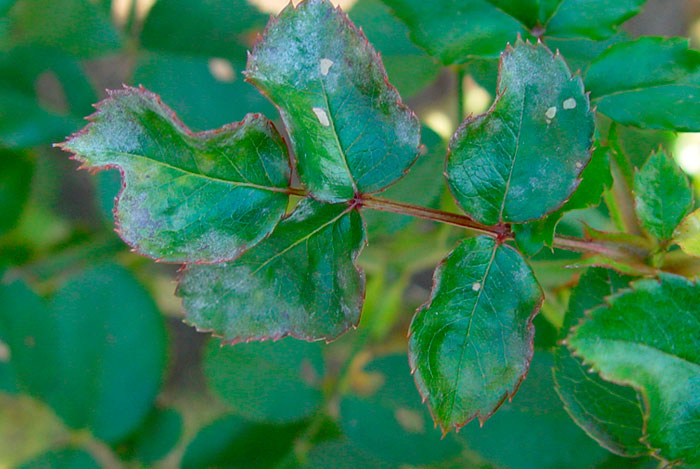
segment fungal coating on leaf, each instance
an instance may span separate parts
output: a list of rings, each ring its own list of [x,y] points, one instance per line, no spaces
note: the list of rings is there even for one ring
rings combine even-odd
[[[296,157],[299,176],[313,198],[331,203],[351,200],[357,193],[377,193],[404,176],[419,154],[420,126],[417,118],[401,101],[397,91],[388,83],[386,73],[378,54],[343,12],[335,8],[326,0],[306,0],[295,7],[291,4],[270,22],[249,57],[246,74],[247,78],[278,107]]]
[[[210,263],[233,259],[268,235],[284,215],[288,199],[287,191],[291,172],[286,146],[271,122],[261,115],[250,114],[242,121],[212,131],[192,133],[158,97],[142,88],[127,88],[110,92],[110,97],[97,105],[97,112],[89,118],[91,123],[60,146],[71,153],[88,168],[101,169],[118,168],[122,175],[122,189],[115,204],[115,219],[118,234],[137,251],[160,261],[187,263]]]
[[[471,217],[484,224],[521,223],[538,219],[562,206],[578,186],[581,173],[590,160],[593,140],[594,120],[580,76],[573,76],[563,58],[554,54],[541,43],[534,45],[518,40],[514,47],[508,47],[501,58],[497,99],[487,114],[465,120],[452,138],[446,168],[448,184],[457,202]],[[561,112],[558,107],[572,97],[584,104]]]

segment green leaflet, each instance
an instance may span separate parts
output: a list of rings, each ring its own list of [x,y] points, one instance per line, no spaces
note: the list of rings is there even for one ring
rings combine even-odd
[[[206,346],[202,368],[211,392],[220,398],[236,414],[253,421],[264,423],[287,423],[297,421],[308,417],[322,405],[323,394],[320,388],[324,373],[324,363],[320,344],[288,339],[278,342],[260,342],[242,343],[235,346],[228,346],[212,338]]]
[[[241,123],[231,124],[214,131],[192,134],[160,100],[157,96],[145,90],[127,87],[123,90],[111,92],[108,99],[100,103],[88,126],[60,146],[73,153],[88,167],[100,169],[118,166],[123,175],[123,189],[116,203],[116,221],[119,235],[138,252],[163,261],[205,263],[233,259],[268,235],[284,214],[287,206],[290,171],[289,162],[284,142],[270,122],[260,115],[248,115]]]
[[[599,147],[592,154],[590,162],[581,174],[581,182],[576,190],[562,208],[542,219],[521,225],[513,225],[517,246],[524,252],[530,255],[536,254],[545,245],[552,248],[554,235],[557,225],[566,212],[594,206],[598,204],[604,191],[612,186],[613,181],[610,166],[610,156],[606,147]]]
[[[688,214],[675,231],[673,237],[673,241],[688,255],[696,257],[700,257],[700,209]]]
[[[173,409],[154,408],[134,433],[116,447],[116,451],[122,459],[127,459],[149,465],[161,460],[175,447],[182,435],[183,419],[179,412]]]
[[[47,403],[68,426],[75,429],[89,429],[93,435],[108,442],[115,442],[127,436],[147,415],[159,390],[166,357],[166,336],[161,317],[148,293],[127,271],[115,265],[108,264],[93,268],[71,278],[58,291],[47,305],[23,283],[18,281],[7,285],[0,284],[0,331],[10,350],[10,363],[19,384],[20,389]]]
[[[388,84],[385,71],[378,54],[344,14],[325,0],[307,0],[295,8],[291,5],[270,22],[261,41],[256,45],[248,61],[247,76],[278,108],[289,134],[298,164],[299,177],[314,198],[328,202],[348,201],[359,193],[372,193],[381,191],[404,175],[419,154],[420,128],[417,118],[401,101],[395,89]]]
[[[465,240],[446,257],[435,272],[433,289],[429,302],[417,312],[410,327],[409,359],[420,392],[428,401],[433,417],[445,433],[452,426],[460,428],[476,416],[482,423],[501,405],[506,397],[512,396],[526,373],[533,351],[534,328],[531,322],[543,301],[543,294],[530,268],[517,251],[490,238],[482,236]]]
[[[613,2],[609,0],[465,0],[458,2],[454,0],[436,0],[428,2],[421,0],[383,0],[410,29],[412,40],[432,55],[440,59],[444,65],[466,63],[473,58],[496,58],[508,42],[514,42],[518,34],[560,38],[578,38],[605,39],[617,32],[617,26],[641,11],[641,6],[646,0],[621,0]]]
[[[687,177],[671,157],[670,158],[662,149],[652,153],[646,163],[634,175],[635,206],[637,215],[642,226],[652,235],[662,241],[671,239],[676,228],[692,208],[693,200],[693,193]]]
[[[520,223],[537,219],[560,208],[578,186],[579,176],[590,160],[594,126],[593,116],[580,77],[572,76],[562,56],[552,54],[542,43],[532,45],[518,40],[514,48],[510,47],[502,54],[497,99],[489,113],[465,121],[452,138],[446,169],[448,184],[459,205],[474,219],[488,225],[504,222]]]
[[[676,275],[661,273],[659,279],[643,280],[632,283],[632,290],[625,290],[607,299],[608,304],[592,310],[581,324],[574,329],[567,340],[571,349],[606,380],[635,387],[643,394],[647,410],[644,441],[662,457],[670,461],[683,461],[689,464],[700,463],[700,385],[700,348],[697,341],[700,336],[700,314],[697,307],[700,296],[700,286]]]
[[[649,449],[640,440],[643,435],[643,411],[637,393],[634,389],[605,381],[594,373],[590,373],[581,363],[580,359],[572,356],[564,346],[559,346],[555,354],[554,377],[557,391],[567,410],[575,422],[604,447],[617,454],[627,456],[641,456],[649,453]],[[565,334],[583,318],[586,311],[603,304],[604,298],[628,286],[631,278],[620,275],[611,270],[599,268],[590,268],[581,277],[573,292],[562,330]]]
[[[598,111],[619,123],[649,129],[665,129],[681,131],[700,131],[700,52],[690,49],[687,39],[679,38],[643,37],[639,39],[614,45],[594,60],[587,72],[585,82]]]
[[[355,261],[365,243],[365,232],[361,215],[344,204],[330,205],[304,199],[298,205],[292,215],[282,221],[271,236],[233,262],[210,265],[188,265],[180,281],[177,294],[182,297],[187,320],[201,330],[211,331],[230,343],[283,337],[288,335],[307,340],[333,339],[358,323],[364,296],[364,276],[355,265]]]
[[[97,463],[89,453],[81,449],[65,448],[61,449],[47,451],[24,463],[17,468],[22,469],[48,469],[52,468],[71,469],[98,469],[103,466]]]
[[[144,24],[140,39],[144,47],[148,49],[172,52],[190,56],[225,57],[244,61],[247,49],[255,35],[265,24],[267,17],[245,0],[209,0],[203,1],[177,0],[159,0],[150,11]]]

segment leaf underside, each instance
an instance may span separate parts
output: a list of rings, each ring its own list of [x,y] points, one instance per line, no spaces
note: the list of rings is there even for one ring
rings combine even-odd
[[[303,199],[290,217],[283,220],[271,236],[233,262],[208,265],[188,265],[180,279],[178,294],[182,298],[187,320],[202,331],[210,331],[230,343],[255,340],[276,339],[289,335],[306,340],[332,340],[358,323],[364,296],[364,276],[354,264],[365,243],[365,230],[360,214],[344,204],[331,205]]]
[[[342,11],[336,9],[326,0],[308,0],[295,7],[290,5],[271,21],[249,57],[246,75],[277,107],[288,131],[297,162],[300,179],[314,198],[327,202],[349,201],[358,193],[374,193],[382,190],[403,176],[418,156],[420,140],[420,126],[417,118],[402,102],[396,90],[388,83],[385,70],[377,53]]]
[[[700,295],[700,286],[680,276],[662,273],[658,279],[633,282],[631,290],[625,290],[607,299],[607,305],[596,308],[573,330],[567,340],[570,348],[606,380],[635,387],[644,397],[646,410],[644,442],[657,451],[659,456],[671,462],[682,461],[689,464],[700,462],[700,392],[700,348],[697,341],[700,336],[700,315],[697,308],[697,299]]]
[[[560,208],[579,185],[579,176],[590,160],[594,126],[593,116],[580,76],[572,76],[563,58],[550,52],[542,43],[532,45],[519,40],[514,47],[508,47],[501,59],[497,100],[487,114],[465,120],[451,140],[446,170],[449,187],[460,206],[471,216],[480,222],[489,225],[505,222],[520,223],[537,219]]]
[[[289,197],[285,192],[289,185],[290,165],[284,142],[270,122],[260,115],[249,115],[240,123],[230,124],[217,130],[193,134],[177,118],[172,111],[161,102],[159,97],[143,89],[127,87],[123,90],[110,92],[110,97],[99,104],[97,112],[90,117],[91,123],[60,146],[74,154],[86,167],[98,169],[117,167],[122,174],[123,186],[115,207],[115,218],[120,236],[138,252],[162,261],[207,263],[233,259],[268,235],[285,213]]]
[[[533,352],[534,327],[532,321],[542,302],[543,294],[530,268],[516,250],[487,237],[465,239],[441,264],[435,272],[434,285],[430,301],[417,312],[410,327],[409,358],[419,391],[427,400],[433,417],[445,433],[451,427],[460,428],[476,416],[482,423],[501,405],[505,398],[514,394],[527,371]]]

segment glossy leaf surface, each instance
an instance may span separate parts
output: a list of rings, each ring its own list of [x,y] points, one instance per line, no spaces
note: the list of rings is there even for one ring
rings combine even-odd
[[[617,454],[628,456],[637,456],[648,454],[649,450],[640,440],[643,435],[643,415],[642,404],[634,388],[618,385],[604,380],[584,367],[579,358],[572,356],[564,346],[559,346],[555,354],[554,376],[557,392],[564,403],[566,409],[576,423],[604,447]],[[603,304],[605,298],[628,286],[632,278],[620,275],[611,270],[599,268],[590,268],[583,274],[573,292],[562,330],[565,334],[584,317],[584,312]]]
[[[645,443],[658,450],[660,456],[670,461],[684,461],[691,464],[700,462],[700,399],[700,351],[697,341],[700,336],[700,315],[697,308],[700,286],[682,277],[663,273],[659,279],[643,280],[632,283],[632,290],[625,290],[607,299],[607,305],[592,310],[584,321],[575,328],[567,340],[571,349],[606,380],[631,385],[640,391],[644,398],[647,410]]]
[[[533,45],[520,41],[513,47],[509,47],[502,55],[498,89],[499,97],[488,113],[465,121],[452,138],[446,169],[448,184],[458,203],[472,217],[485,224],[492,225],[502,222],[524,222],[537,219],[560,208],[578,186],[579,176],[590,160],[594,125],[593,118],[580,76],[572,76],[562,57],[553,54],[542,44]]]
[[[700,63],[700,52],[689,48],[687,39],[676,38],[644,37],[637,40],[614,45],[593,61],[586,75],[586,87],[591,93],[591,99],[599,112],[622,124],[635,126],[647,129],[665,129],[681,131],[700,131]]]
[[[190,265],[185,270],[178,289],[188,321],[200,330],[211,331],[229,343],[282,337],[289,335],[307,340],[333,339],[358,323],[364,296],[364,277],[354,263],[365,243],[365,233],[361,215],[345,205],[328,205],[305,199],[300,202],[291,216],[283,220],[271,236],[233,262],[210,265]]]
[[[84,272],[70,279],[56,294],[49,305],[45,305],[27,286],[19,282],[0,286],[0,327],[10,349],[11,365],[23,390],[48,403],[68,426],[76,429],[87,428],[97,437],[109,442],[116,441],[128,435],[148,413],[160,387],[165,360],[165,332],[159,314],[147,292],[127,271],[114,265],[103,265]]]
[[[357,193],[374,193],[382,190],[403,176],[419,154],[420,128],[417,118],[402,102],[396,90],[388,84],[385,71],[378,54],[344,14],[325,0],[309,0],[296,7],[289,6],[270,22],[262,38],[248,58],[247,76],[277,107],[288,131],[298,164],[299,177],[314,198],[328,202],[348,201]]]
[[[111,92],[111,97],[102,102],[87,128],[69,139],[62,147],[72,153],[89,168],[118,167],[123,175],[123,188],[116,205],[116,221],[121,237],[136,250],[157,259],[174,262],[213,262],[235,258],[269,234],[284,214],[288,199],[285,190],[289,185],[290,167],[283,140],[268,120],[258,115],[250,115],[242,122],[200,134],[192,134],[155,95],[142,89],[127,88]]]
[[[238,344],[234,346],[223,344],[218,340],[212,338],[206,348],[203,367],[210,389],[238,415],[257,422],[284,423],[300,420],[312,414],[321,404],[323,396],[319,385],[324,372],[324,364],[319,344],[312,344],[288,338],[279,342],[255,342]]]
[[[421,405],[421,398],[410,375],[405,354],[397,354],[377,358],[365,366],[363,371],[370,383],[378,383],[364,392],[359,392],[344,397],[340,404],[340,422],[341,428],[350,441],[360,448],[381,460],[396,464],[406,464],[421,465],[443,461],[458,454],[462,448],[452,434],[441,440],[440,432],[434,429],[430,416],[425,406]],[[376,438],[379,433],[383,438]]]
[[[670,239],[673,235],[674,231],[691,209],[693,202],[693,194],[687,177],[673,159],[661,150],[653,153],[641,169],[634,175],[635,206],[637,215],[641,224],[650,234],[663,241]]]
[[[510,396],[514,395],[527,370],[533,351],[534,328],[531,322],[543,301],[542,292],[530,268],[519,253],[506,245],[500,245],[487,236],[465,239],[440,265],[434,274],[434,285],[429,302],[417,312],[410,327],[409,358],[419,391],[427,399],[435,421],[446,431],[453,426],[459,428],[475,417],[483,423]]]

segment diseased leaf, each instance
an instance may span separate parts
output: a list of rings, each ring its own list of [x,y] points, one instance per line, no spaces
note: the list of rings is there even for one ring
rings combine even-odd
[[[236,416],[224,416],[201,429],[186,449],[181,464],[182,469],[205,469],[216,468],[241,469],[253,467],[263,469],[270,469],[278,467],[280,463],[293,449],[294,442],[300,435],[304,428],[303,424],[279,425],[257,424],[246,421]]]
[[[231,124],[214,131],[192,134],[155,95],[145,90],[127,87],[123,90],[111,92],[110,98],[101,102],[89,125],[62,145],[63,149],[74,153],[85,166],[98,169],[118,166],[123,175],[123,188],[116,205],[116,221],[121,237],[137,251],[162,261],[205,263],[233,259],[268,235],[284,214],[287,206],[290,169],[284,142],[270,122],[260,115],[248,115],[241,123]]]
[[[312,344],[292,339],[288,339],[278,342],[253,342],[228,346],[215,339],[211,339],[206,349],[202,367],[210,388],[221,399],[238,415],[257,422],[270,423],[286,423],[296,421],[309,416],[321,405],[323,396],[320,386],[324,370],[324,364],[319,344]]]
[[[20,281],[0,286],[0,329],[9,347],[12,367],[21,389],[50,405],[69,427],[77,429],[88,428],[96,437],[114,443],[127,436],[148,413],[158,392],[165,363],[165,330],[160,316],[147,291],[122,267],[107,264],[93,268],[69,279],[47,305]]]
[[[635,206],[637,215],[642,226],[652,235],[662,241],[671,239],[676,228],[692,208],[693,200],[693,193],[687,177],[673,159],[668,156],[662,149],[652,153],[644,166],[635,173],[634,180]]]
[[[243,60],[247,49],[256,33],[263,27],[267,18],[246,0],[209,0],[203,1],[177,0],[159,0],[150,11],[142,30],[140,38],[143,46],[149,49],[179,53],[185,55],[223,57]]]
[[[33,164],[26,153],[4,150],[0,149],[0,236],[12,228],[16,223],[28,198],[30,185],[33,169]]]
[[[427,409],[421,405],[421,398],[410,376],[405,354],[378,357],[363,368],[370,383],[377,383],[370,392],[344,396],[340,404],[340,424],[344,434],[358,447],[381,460],[396,464],[423,465],[443,461],[460,453],[463,447],[451,435],[441,440],[440,433],[434,429]]]
[[[619,455],[634,457],[649,454],[649,450],[640,440],[643,435],[643,410],[636,391],[632,388],[615,384],[604,380],[594,373],[590,373],[581,363],[580,359],[572,356],[564,346],[559,346],[555,354],[554,377],[557,391],[572,419],[602,446]],[[591,268],[584,273],[573,291],[562,329],[564,335],[583,318],[586,311],[603,304],[605,298],[628,286],[632,278],[620,275],[609,269]]]
[[[696,257],[700,257],[700,209],[688,214],[675,231],[673,237],[673,241],[688,255]]]
[[[531,322],[543,301],[543,294],[530,268],[519,253],[509,246],[496,243],[493,239],[484,236],[465,240],[446,257],[435,272],[433,289],[430,301],[417,312],[410,327],[409,358],[419,391],[428,401],[433,417],[446,433],[452,426],[460,428],[476,416],[483,423],[509,396],[514,395],[527,370],[533,351],[534,328]]]
[[[408,37],[408,30],[404,24],[397,20],[380,0],[359,0],[349,11],[350,18],[360,28],[380,54],[390,80],[404,98],[410,97],[423,89],[437,78],[440,68],[439,64],[435,60],[413,44]]]
[[[676,275],[661,273],[659,279],[634,281],[631,290],[624,290],[606,300],[607,305],[596,308],[572,332],[567,340],[570,348],[605,379],[620,384],[630,385],[639,390],[644,398],[646,408],[644,441],[662,457],[669,461],[683,461],[689,464],[700,463],[700,401],[700,348],[697,341],[700,336],[700,317],[697,306],[700,295],[700,286]]]
[[[616,33],[618,25],[640,12],[645,0],[622,0],[614,2],[607,0],[469,0],[458,2],[451,0],[440,0],[428,2],[420,0],[382,0],[392,9],[393,13],[409,27],[412,40],[446,65],[466,63],[473,58],[496,58],[508,42],[513,42],[519,34],[523,35],[542,36],[546,38],[578,38],[605,39]]]
[[[591,99],[599,112],[624,125],[631,125],[647,129],[665,129],[681,131],[700,131],[700,52],[689,48],[688,40],[683,38],[644,37],[639,39],[614,45],[593,61],[585,77],[586,88],[591,92]]]
[[[590,160],[594,125],[593,118],[580,76],[572,76],[562,56],[554,55],[541,43],[533,45],[518,40],[514,48],[510,47],[502,54],[497,99],[488,114],[465,120],[452,139],[446,169],[448,184],[459,205],[474,219],[488,225],[504,222],[520,223],[537,219],[560,208],[578,186],[579,176]]]
[[[527,378],[513,401],[505,403],[502,409],[480,428],[476,421],[466,426],[459,434],[469,448],[497,467],[513,469],[534,469],[551,468],[586,469],[602,467],[609,454],[579,428],[566,413],[555,393],[551,370],[553,363],[552,354],[542,351],[535,351]],[[610,467],[621,468],[619,464]]]
[[[566,212],[596,206],[599,202],[604,191],[612,186],[613,181],[610,166],[610,158],[607,147],[599,147],[592,154],[591,160],[582,173],[579,186],[562,208],[542,219],[521,225],[514,225],[515,240],[521,250],[530,255],[534,255],[545,245],[551,248],[553,243],[554,235],[557,225]]]
[[[299,177],[314,198],[328,202],[348,201],[359,193],[374,193],[382,190],[403,176],[419,154],[420,127],[416,116],[402,103],[396,90],[388,84],[385,71],[378,54],[344,14],[325,0],[308,0],[295,7],[289,6],[270,22],[261,41],[256,45],[248,61],[247,76],[277,107],[288,131],[298,164]]]
[[[354,264],[365,243],[365,232],[361,215],[344,204],[330,205],[304,199],[299,204],[291,216],[283,220],[271,236],[233,262],[210,265],[189,265],[182,274],[177,294],[182,297],[187,320],[200,330],[211,331],[230,343],[253,340],[276,339],[289,335],[306,340],[334,339],[359,321],[364,295],[364,276]]]

